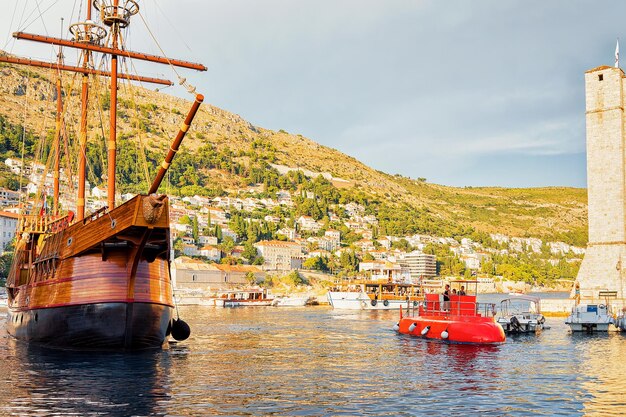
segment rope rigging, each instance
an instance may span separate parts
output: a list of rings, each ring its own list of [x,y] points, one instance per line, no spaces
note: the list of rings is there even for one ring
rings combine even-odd
[[[87,177],[95,183],[99,183],[107,172],[108,161],[116,159],[109,154],[107,159],[107,148],[115,149],[114,140],[108,140],[114,146],[107,146],[103,104],[107,89],[101,81],[104,77],[95,76],[87,76],[93,89],[93,99],[88,105],[87,120],[82,120],[83,127],[80,132],[77,131],[80,117],[73,109],[80,108],[75,103],[80,100],[80,75],[75,71],[69,82],[64,83],[61,74],[68,69],[67,66],[62,68],[64,57],[62,48],[51,47],[57,60],[47,69],[61,81],[61,90],[66,98],[60,111],[61,115],[57,125],[58,132],[53,141],[46,133],[49,126],[48,111],[39,119],[41,131],[39,135],[41,140],[34,150],[34,159],[46,160],[42,179],[41,179],[43,191],[52,160],[65,160],[67,185],[72,192],[74,191],[74,173],[79,170],[76,156],[83,155],[85,160],[82,169],[87,171]],[[154,143],[146,141],[153,135],[162,136],[156,131],[149,133],[153,126],[148,124],[152,114],[157,115],[156,108],[150,109],[140,104],[137,87],[128,78],[120,77],[121,82],[118,88],[126,99],[126,107],[134,110],[130,120],[124,116],[120,121],[120,132],[129,124],[134,128],[133,137],[130,141],[127,136],[122,136],[125,158],[132,157],[137,163],[124,165],[125,175],[132,180],[134,186],[150,185],[149,146],[154,147]],[[128,22],[124,25],[118,21],[111,25],[111,15],[105,15],[104,7],[119,7],[117,6],[108,6],[102,1],[99,8],[101,20],[110,19],[106,24],[112,28],[103,33],[103,45],[112,45],[111,48],[126,52],[109,52],[117,55],[120,69],[130,76],[139,76],[134,59],[147,59],[126,49],[125,40],[129,33]],[[190,93],[195,95],[196,89],[175,68],[189,64],[199,65],[169,58],[142,14],[138,10],[131,14],[139,14],[152,40],[162,55],[157,61],[157,55],[151,55],[149,60],[167,64],[178,79],[178,83]],[[60,1],[58,0],[39,0],[35,0],[34,7],[29,8],[27,4],[22,8],[18,26],[24,30],[40,20],[47,35],[48,31],[42,16]],[[92,70],[99,68],[104,72],[110,73],[111,57],[105,51],[97,56],[93,53],[77,48],[78,62]],[[22,140],[22,165],[24,165],[26,132],[26,119],[33,99],[32,92],[30,97],[26,94],[24,100],[24,118]],[[90,147],[82,146],[80,137],[85,133],[85,124],[89,135],[93,135],[94,130],[99,130],[101,134],[90,140]],[[76,10],[79,17],[84,14],[83,1],[76,0],[73,2],[72,17]],[[88,32],[92,26],[89,20],[81,23],[87,36],[93,36]],[[18,6],[16,2],[11,19],[12,26],[18,14]],[[98,150],[93,152],[94,140],[105,142],[97,145]],[[74,36],[72,42],[76,42],[76,34],[72,29],[76,24],[70,26],[70,31]],[[139,86],[145,87],[141,79],[135,79]],[[61,19],[61,39],[63,39],[63,19]],[[154,78],[142,77],[146,81],[153,82]],[[24,168],[20,180],[20,189],[23,181]],[[122,176],[115,175],[116,184]],[[129,144],[135,144],[134,148],[128,149]],[[98,162],[103,169],[98,171]],[[72,46],[69,41],[63,45]],[[33,116],[32,123],[39,116]],[[85,201],[80,196],[76,200]],[[93,125],[89,123],[97,120]],[[169,171],[167,184],[169,184]],[[151,113],[146,116],[146,111]],[[43,198],[47,195],[44,191]],[[187,68],[199,68],[187,66]],[[158,117],[164,117],[160,113]],[[59,189],[55,184],[55,190]],[[62,146],[58,142],[62,141]]]

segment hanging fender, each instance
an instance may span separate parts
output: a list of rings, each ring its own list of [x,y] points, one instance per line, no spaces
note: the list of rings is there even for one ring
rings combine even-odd
[[[186,340],[190,334],[190,328],[188,324],[179,318],[172,321],[171,328],[171,334],[174,339],[178,341]]]

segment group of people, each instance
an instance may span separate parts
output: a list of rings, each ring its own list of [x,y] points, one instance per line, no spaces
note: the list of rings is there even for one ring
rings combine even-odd
[[[464,286],[461,286],[459,291],[455,290],[454,288],[451,292],[450,289],[450,285],[446,284],[444,293],[443,294],[443,309],[447,311],[448,310],[450,309],[450,296],[453,295],[459,295],[464,296],[466,295],[465,288]]]

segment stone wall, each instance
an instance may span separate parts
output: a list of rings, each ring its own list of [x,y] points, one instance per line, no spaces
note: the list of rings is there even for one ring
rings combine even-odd
[[[589,239],[588,248],[577,278],[580,285],[582,302],[595,300],[600,290],[612,290],[618,292],[618,297],[623,301],[625,292],[622,267],[626,253],[626,210],[625,187],[626,183],[624,117],[624,72],[618,68],[604,66],[588,71],[585,75],[586,99],[587,173],[588,191]],[[616,301],[618,305],[624,302]]]

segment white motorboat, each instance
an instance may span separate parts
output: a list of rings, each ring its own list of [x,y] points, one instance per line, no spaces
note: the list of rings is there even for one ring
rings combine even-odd
[[[506,333],[536,333],[549,328],[545,323],[545,317],[541,314],[540,307],[540,298],[533,296],[521,294],[511,294],[511,298],[502,299],[498,314],[497,321],[503,328]]]
[[[272,305],[278,307],[301,307],[306,305],[310,298],[309,296],[305,295],[303,296],[284,296],[275,298]]]
[[[607,304],[580,304],[573,307],[572,312],[565,321],[565,323],[570,326],[572,332],[588,332],[586,333],[613,331],[617,330],[616,321],[612,315],[610,306]]]

